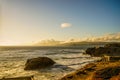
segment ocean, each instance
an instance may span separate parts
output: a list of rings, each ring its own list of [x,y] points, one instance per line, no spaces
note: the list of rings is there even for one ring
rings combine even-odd
[[[15,46],[17,47],[0,47],[0,78],[7,77],[16,77],[25,76],[34,75],[35,80],[56,80],[67,74],[80,68],[87,64],[95,61],[99,59],[100,58],[92,57],[88,55],[83,54],[88,47],[90,47],[91,46],[86,46],[68,47],[19,47]],[[28,59],[32,58],[36,58],[37,57],[48,57],[55,61],[56,63],[51,67],[43,69],[38,70],[34,70],[26,71],[24,70],[25,64],[27,60]]]

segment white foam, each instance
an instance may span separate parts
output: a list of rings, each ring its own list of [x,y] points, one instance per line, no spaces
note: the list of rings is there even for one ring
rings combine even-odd
[[[78,49],[73,50],[75,49],[57,49],[58,50],[54,49],[50,50],[51,49],[44,50],[46,49],[41,49],[39,50],[32,50],[34,51],[30,50],[31,51],[27,50],[17,50],[5,51],[1,51],[0,56],[0,78],[5,77],[10,77],[21,76],[30,75],[34,75],[36,80],[55,80],[61,77],[62,76],[63,76],[73,70],[77,69],[86,64],[90,62],[91,61],[93,61],[98,58],[91,58],[91,57],[87,55],[83,55],[79,49],[77,50]],[[24,65],[27,59],[30,58],[39,57],[41,56],[46,56],[51,58],[57,63],[54,67],[46,69],[41,70],[29,71],[25,71],[24,69]],[[44,55],[46,54],[51,54],[49,55]],[[80,53],[77,52],[80,51]],[[73,52],[76,51],[75,53]],[[66,52],[64,51],[66,50]],[[69,53],[70,51],[70,55]],[[83,53],[83,50],[82,51]],[[55,54],[52,54],[53,53]]]

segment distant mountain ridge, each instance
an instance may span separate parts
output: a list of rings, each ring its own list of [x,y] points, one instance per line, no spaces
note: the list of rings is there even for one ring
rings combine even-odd
[[[39,43],[37,43],[33,45],[40,46],[75,46],[88,45],[103,45],[111,43],[120,43],[120,42],[84,42],[86,41],[82,42],[74,42],[62,43],[62,41],[60,42],[61,41],[58,41],[54,42],[50,43],[52,44],[48,43],[41,43],[43,44]]]

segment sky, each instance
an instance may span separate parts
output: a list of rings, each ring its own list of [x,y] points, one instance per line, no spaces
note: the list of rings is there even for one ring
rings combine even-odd
[[[111,36],[112,33],[112,37],[113,38],[115,38],[115,39],[120,41],[120,0],[0,0],[0,45],[11,45],[28,44],[46,40],[68,41],[72,39],[80,41],[82,40],[86,40],[90,41],[92,38],[92,41],[97,40],[101,40],[102,38],[104,42],[103,37],[107,37],[105,35]],[[111,37],[106,39],[112,40],[111,38]],[[113,36],[114,33],[114,37]]]

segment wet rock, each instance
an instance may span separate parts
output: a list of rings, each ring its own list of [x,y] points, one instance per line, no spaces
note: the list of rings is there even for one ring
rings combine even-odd
[[[93,47],[95,48],[89,48],[86,50],[86,54],[90,54],[89,55],[97,57],[105,55],[112,56],[120,56],[120,45],[119,47],[120,44],[108,44],[106,45],[104,46],[106,47],[101,47],[97,48]]]
[[[29,70],[40,69],[48,67],[53,65],[55,62],[51,59],[47,57],[40,57],[36,58],[28,59],[25,65],[24,71],[25,70]]]
[[[92,56],[94,55],[96,48],[95,47],[93,48],[89,48],[86,50],[86,54],[88,54]]]

